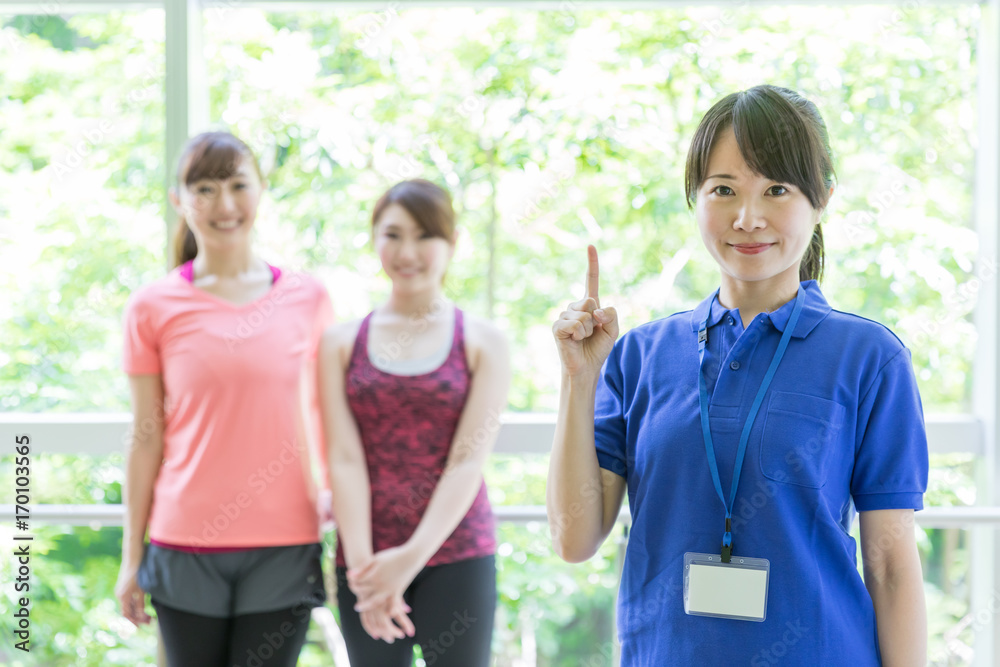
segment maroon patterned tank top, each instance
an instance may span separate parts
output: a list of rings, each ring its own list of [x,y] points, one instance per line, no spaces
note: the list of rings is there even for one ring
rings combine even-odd
[[[444,469],[469,390],[471,377],[466,358],[462,310],[456,308],[452,347],[444,364],[432,372],[413,376],[402,376],[383,372],[371,363],[368,353],[368,336],[371,313],[364,319],[357,334],[346,376],[346,393],[349,406],[357,424],[366,457],[370,481],[373,548],[376,552],[405,543],[413,533],[422,518]],[[487,495],[485,482],[481,482],[479,491],[468,513],[426,565],[435,566],[494,554],[496,549],[494,516]],[[336,563],[345,566],[342,546],[338,543]]]

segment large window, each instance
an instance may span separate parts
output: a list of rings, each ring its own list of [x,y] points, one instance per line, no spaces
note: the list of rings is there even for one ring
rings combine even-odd
[[[927,411],[968,412],[975,330],[968,320],[976,301],[976,239],[970,215],[974,162],[977,6],[928,8],[898,14],[888,7],[784,8],[780,13],[710,9],[662,11],[395,9],[369,12],[271,13],[237,9],[207,14],[204,34],[212,117],[247,137],[272,165],[270,216],[260,227],[266,248],[325,276],[343,317],[362,316],[387,290],[369,243],[369,210],[384,189],[399,179],[420,175],[448,184],[460,209],[462,237],[448,284],[451,295],[472,311],[492,317],[508,331],[514,343],[515,378],[511,410],[555,410],[559,375],[549,327],[566,302],[580,297],[587,243],[600,247],[604,300],[619,307],[626,328],[690,307],[712,290],[719,280],[684,201],[682,174],[688,144],[701,114],[722,95],[764,81],[806,91],[822,109],[830,130],[839,183],[826,217],[828,264],[824,288],[833,306],[885,322],[912,348]]]
[[[829,126],[838,176],[837,190],[824,219],[827,254],[824,290],[833,307],[884,322],[910,347],[927,413],[971,413],[976,330],[973,319],[991,250],[981,250],[972,219],[977,135],[978,5],[725,8],[595,11],[571,0],[549,11],[508,8],[402,9],[399,5],[286,11],[278,0],[262,9],[217,2],[200,14],[202,50],[189,56],[205,67],[210,126],[231,128],[259,153],[270,184],[257,225],[258,248],[271,263],[308,270],[326,282],[341,320],[364,315],[388,293],[370,242],[370,207],[387,186],[404,178],[427,177],[451,188],[460,217],[459,249],[447,281],[447,294],[469,312],[493,318],[511,338],[515,373],[510,411],[552,413],[557,405],[559,370],[549,327],[567,302],[582,295],[586,244],[601,249],[602,301],[618,306],[625,329],[694,305],[717,285],[718,277],[684,201],[682,177],[688,142],[701,115],[723,94],[765,81],[801,90],[818,104]],[[57,15],[5,15],[0,6],[0,262],[0,412],[116,412],[128,410],[127,386],[120,372],[120,316],[129,291],[165,273],[167,242],[165,190],[176,166],[165,162],[169,102],[164,95],[167,50],[166,13],[160,9]],[[619,531],[587,565],[569,566],[554,558],[544,523],[500,526],[500,597],[495,648],[498,666],[611,665]],[[37,654],[55,665],[151,664],[155,634],[131,631],[111,600],[120,530],[50,527],[44,534],[51,565],[37,573],[47,597],[39,636],[52,640]],[[931,624],[931,658],[934,665],[970,665],[981,624],[972,602],[972,530],[918,529]],[[121,457],[40,456],[40,503],[120,503]],[[494,505],[543,505],[546,455],[496,455],[486,475]],[[927,504],[965,506],[982,502],[982,457],[969,450],[935,455]],[[315,635],[300,664],[328,664]],[[0,663],[21,664],[3,638]],[[97,599],[95,615],[81,612]]]
[[[126,410],[127,390],[120,368],[120,316],[129,290],[161,273],[164,265],[164,14],[161,10],[61,16],[56,15],[0,16],[0,208],[0,261],[5,267],[0,276],[0,410],[28,412]]]

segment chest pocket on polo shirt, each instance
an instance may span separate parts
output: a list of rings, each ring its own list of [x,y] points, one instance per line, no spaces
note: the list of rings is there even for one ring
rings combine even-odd
[[[846,407],[834,401],[809,395],[786,392],[774,392],[769,401],[763,431],[760,454],[761,471],[765,477],[778,482],[819,489],[825,485],[828,473],[828,464],[845,425]]]

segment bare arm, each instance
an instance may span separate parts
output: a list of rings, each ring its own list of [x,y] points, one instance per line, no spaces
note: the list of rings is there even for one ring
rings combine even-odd
[[[357,322],[328,328],[321,338],[317,366],[317,384],[323,435],[325,439],[333,515],[337,525],[338,539],[343,547],[347,568],[363,567],[371,562],[373,555],[371,520],[371,491],[366,457],[356,423],[347,403],[346,376],[350,352],[357,329]],[[414,631],[400,598],[382,602],[381,608],[365,610],[361,615],[362,626],[370,636],[390,642]],[[393,618],[400,626],[392,624]]]
[[[143,556],[145,537],[153,496],[153,489],[163,458],[163,388],[160,374],[150,375],[133,375],[129,377],[134,418],[126,458],[126,477],[123,491],[125,511],[123,535],[123,554],[116,594],[120,601],[123,615],[135,624],[148,623],[150,618],[145,611],[144,593],[138,586],[136,575]]]
[[[610,353],[619,332],[615,308],[600,308],[598,292],[598,260],[596,248],[588,246],[587,292],[584,299],[570,304],[553,326],[553,333],[559,350],[562,366],[562,377],[559,412],[550,461],[546,501],[554,548],[561,558],[570,562],[581,562],[593,556],[613,528],[624,496],[625,482],[623,477],[600,468],[596,454],[594,433],[595,397],[602,365]]]
[[[861,539],[864,579],[875,608],[878,636],[883,663],[888,667],[907,667],[922,666],[927,663],[927,618],[923,587],[923,577],[913,529],[914,523],[913,510],[877,510],[860,513]]]
[[[615,525],[625,491],[625,479],[610,471],[600,468],[596,454],[594,434],[594,406],[597,378],[570,377],[564,373],[560,395],[559,411],[550,460],[546,500],[554,548],[559,556],[569,562],[582,562],[592,557],[597,551]]]
[[[350,336],[353,325],[341,325],[327,329],[321,340],[318,358],[318,385],[323,431],[326,442],[333,511],[348,568],[358,567],[370,560],[373,554],[371,527],[370,485],[366,458],[356,424],[348,406],[345,385],[347,363],[342,351]]]

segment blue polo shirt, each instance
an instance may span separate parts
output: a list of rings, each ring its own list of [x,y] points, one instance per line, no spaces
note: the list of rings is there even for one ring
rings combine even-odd
[[[766,621],[754,622],[685,615],[683,604],[683,553],[719,553],[726,513],[712,482],[699,418],[697,325],[708,314],[706,365],[711,427],[722,486],[728,497],[740,431],[789,318],[794,299],[772,313],[760,313],[744,331],[738,311],[722,308],[714,294],[694,309],[640,326],[621,337],[606,362],[596,397],[595,436],[599,464],[625,478],[633,521],[617,604],[623,667],[678,665],[848,665],[862,667],[880,665],[873,604],[856,567],[856,543],[849,533],[856,511],[921,508],[928,475],[928,456],[922,409],[908,351],[892,332],[879,323],[831,309],[815,281],[805,281],[806,298],[800,318],[751,430],[733,515],[733,555],[768,559],[771,566]]]

